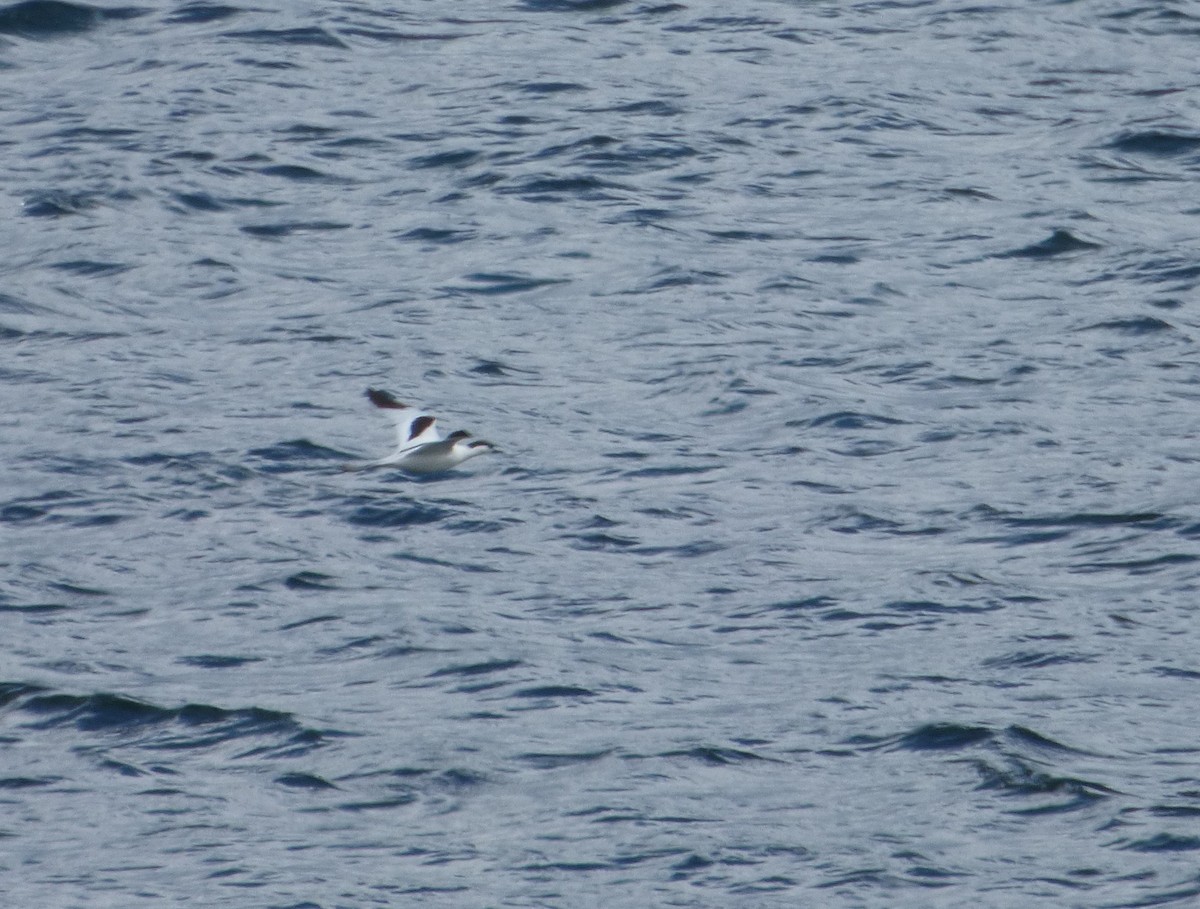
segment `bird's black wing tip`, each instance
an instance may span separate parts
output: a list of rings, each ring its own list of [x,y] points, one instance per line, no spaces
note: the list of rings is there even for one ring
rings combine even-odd
[[[399,402],[392,394],[384,390],[375,388],[367,388],[366,395],[371,403],[380,408],[395,409],[401,409],[407,407],[403,403]]]

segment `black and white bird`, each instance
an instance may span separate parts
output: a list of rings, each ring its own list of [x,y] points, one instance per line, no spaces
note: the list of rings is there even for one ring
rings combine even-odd
[[[370,387],[365,394],[374,406],[388,412],[395,422],[398,440],[396,449],[390,454],[377,460],[345,465],[344,470],[362,470],[380,467],[392,467],[416,474],[436,473],[450,469],[473,457],[495,450],[495,446],[487,441],[475,439],[467,431],[458,430],[443,438],[436,426],[436,417],[398,401],[390,392]]]

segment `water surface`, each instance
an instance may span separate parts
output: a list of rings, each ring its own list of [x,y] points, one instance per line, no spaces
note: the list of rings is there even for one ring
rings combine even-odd
[[[0,799],[0,891],[11,905],[313,907],[825,906],[838,907],[1185,906],[1200,898],[1194,611],[1200,552],[1194,449],[1199,138],[1193,101],[1196,18],[1189,5],[752,2],[739,7],[608,2],[122,6],[36,1],[0,7],[0,172],[4,173],[0,302]],[[440,478],[341,472],[343,462],[386,452],[392,431],[361,395],[382,385],[503,448]]]

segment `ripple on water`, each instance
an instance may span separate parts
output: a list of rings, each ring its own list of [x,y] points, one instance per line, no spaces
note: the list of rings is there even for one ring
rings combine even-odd
[[[358,497],[359,504],[354,505],[345,516],[345,520],[352,525],[369,528],[386,528],[390,529],[436,523],[454,514],[450,510],[426,503],[392,496],[390,501],[368,500]]]
[[[107,22],[133,19],[145,15],[147,10],[136,7],[119,7],[101,8],[89,5],[72,3],[65,0],[24,0],[9,6],[0,7],[0,33],[24,38],[49,39],[82,33],[98,28]]]
[[[220,745],[237,747],[243,756],[298,756],[322,747],[341,733],[304,726],[288,713],[255,707],[228,709],[206,704],[187,704],[173,709],[144,701],[112,693],[72,694],[12,683],[3,687],[3,706],[23,721],[14,727],[16,735],[23,736],[41,731],[71,729],[83,735],[80,745],[106,751],[128,747],[154,752],[204,750]]]

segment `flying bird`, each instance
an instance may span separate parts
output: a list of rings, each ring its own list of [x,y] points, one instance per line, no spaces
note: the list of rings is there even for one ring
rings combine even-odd
[[[376,460],[344,465],[344,470],[362,470],[380,467],[393,467],[415,474],[435,473],[450,469],[473,457],[496,450],[491,442],[476,439],[468,432],[461,430],[453,432],[444,438],[436,426],[436,418],[418,408],[402,403],[386,390],[368,388],[366,395],[373,405],[387,412],[395,422],[397,433],[397,447],[391,454]]]

